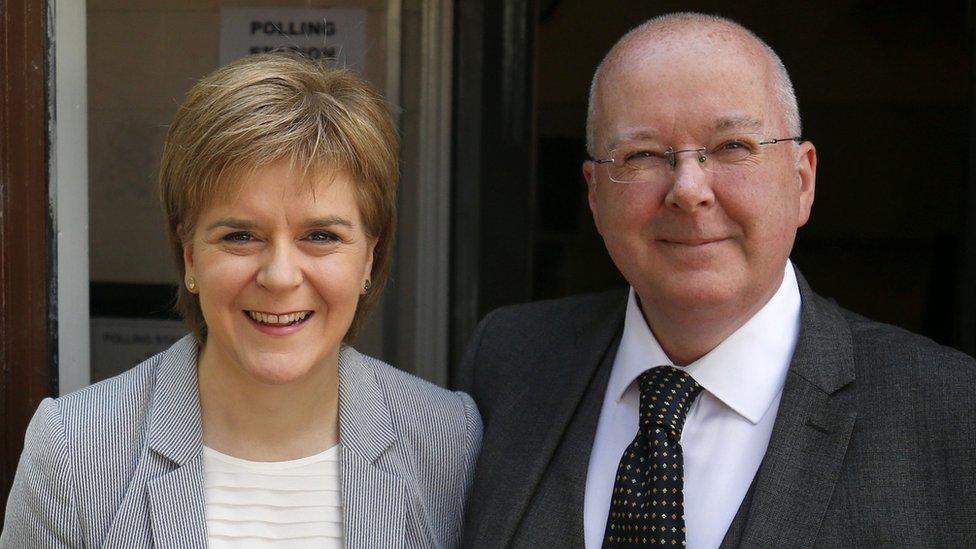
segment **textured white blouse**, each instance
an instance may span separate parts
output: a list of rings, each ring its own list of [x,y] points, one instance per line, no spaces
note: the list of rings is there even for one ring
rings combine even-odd
[[[203,464],[208,535],[210,548],[287,548],[308,547],[343,548],[342,500],[340,490],[340,444],[323,452],[300,459],[274,462],[257,462],[232,457],[207,447],[203,447]]]

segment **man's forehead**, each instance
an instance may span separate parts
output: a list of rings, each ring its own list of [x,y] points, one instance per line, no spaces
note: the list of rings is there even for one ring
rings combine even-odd
[[[761,117],[745,114],[720,116],[707,121],[699,128],[692,128],[706,133],[695,137],[703,138],[712,137],[708,134],[739,133],[749,133],[760,132],[764,130],[764,122]],[[608,135],[608,144],[612,149],[619,143],[630,141],[664,141],[675,138],[677,129],[674,125],[635,125],[618,128],[611,128],[612,135]],[[679,128],[684,131],[690,128]]]
[[[665,41],[650,39],[644,43],[628,44],[613,57],[601,76],[595,106],[599,112],[613,119],[623,118],[632,119],[636,115],[662,111],[656,122],[664,124],[671,122],[663,113],[690,114],[703,109],[703,117],[695,117],[697,129],[734,130],[747,128],[760,129],[768,103],[774,101],[773,68],[763,50],[751,48],[746,44],[717,39],[706,34],[701,40],[689,35],[674,36]],[[597,114],[603,124],[611,121]],[[671,128],[653,128],[657,133]],[[674,123],[687,123],[683,119]]]
[[[615,46],[607,56],[601,68],[600,89],[596,90],[599,95],[611,93],[621,80],[625,80],[637,74],[664,79],[672,78],[677,74],[696,70],[710,78],[718,73],[736,70],[741,74],[750,74],[752,79],[765,81],[770,74],[773,64],[765,47],[752,35],[743,29],[718,22],[679,22],[649,28],[626,38]]]

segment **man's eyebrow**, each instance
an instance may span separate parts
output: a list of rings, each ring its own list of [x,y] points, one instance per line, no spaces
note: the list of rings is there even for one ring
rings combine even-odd
[[[736,116],[734,117],[725,117],[717,119],[714,125],[714,129],[719,131],[745,129],[760,129],[763,125],[762,121],[749,116]]]
[[[636,130],[636,131],[624,133],[615,137],[610,141],[609,145],[612,150],[614,148],[622,142],[637,141],[655,141],[659,136],[658,134],[648,130]]]
[[[763,125],[762,121],[747,115],[733,116],[718,118],[713,125],[714,130],[718,131],[739,130],[757,130],[761,129]],[[621,142],[640,141],[656,141],[661,138],[659,133],[646,129],[641,129],[630,132],[626,132],[613,138],[609,144],[609,149],[615,149]]]
[[[221,218],[208,225],[205,230],[208,231],[223,227],[242,230],[248,230],[253,229],[256,225],[253,221],[237,218]]]

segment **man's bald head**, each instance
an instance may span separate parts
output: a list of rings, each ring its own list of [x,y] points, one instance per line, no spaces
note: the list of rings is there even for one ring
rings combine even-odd
[[[605,81],[612,81],[615,70],[627,70],[626,63],[650,47],[674,44],[678,47],[690,40],[717,43],[736,50],[743,55],[755,58],[758,63],[765,63],[771,78],[770,84],[788,132],[792,135],[801,135],[801,122],[795,93],[789,76],[780,58],[767,44],[746,28],[730,20],[717,16],[694,13],[674,13],[653,18],[630,31],[617,42],[600,63],[591,82],[586,125],[587,151],[590,156],[596,158],[603,152],[597,150],[596,137],[599,95]]]

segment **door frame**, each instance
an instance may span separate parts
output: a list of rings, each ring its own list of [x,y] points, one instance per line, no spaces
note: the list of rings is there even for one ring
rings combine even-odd
[[[0,65],[0,80],[4,88],[0,96],[0,116],[4,121],[0,143],[0,296],[0,414],[3,418],[0,457],[0,510],[4,509],[22,448],[27,423],[42,399],[57,392],[56,363],[57,321],[52,309],[56,287],[51,273],[55,270],[52,231],[52,212],[49,191],[49,153],[50,91],[49,7],[47,0],[7,0],[0,16],[0,51],[4,61]]]

